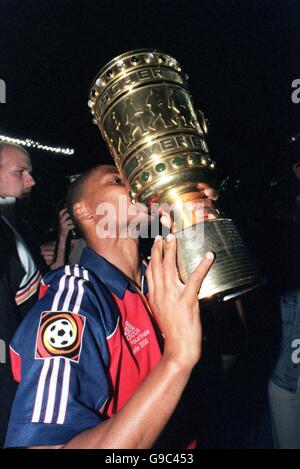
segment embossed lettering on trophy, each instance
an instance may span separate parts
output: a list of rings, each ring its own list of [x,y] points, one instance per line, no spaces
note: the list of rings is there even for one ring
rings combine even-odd
[[[195,214],[187,209],[187,202],[199,201],[200,191],[205,185],[213,187],[215,183],[215,165],[210,156],[206,141],[207,126],[202,113],[195,111],[185,77],[179,64],[173,57],[160,51],[140,49],[123,54],[112,60],[100,70],[92,84],[90,92],[89,105],[93,118],[109,148],[116,165],[129,184],[132,201],[146,204],[150,208],[153,203],[166,203],[175,208],[175,232],[177,239],[177,257],[179,272],[183,281],[187,279],[207,250],[216,252],[216,259],[214,264],[202,285],[199,295],[200,299],[215,296],[224,300],[235,297],[263,283],[264,279],[248,252],[232,220],[222,216],[207,218],[199,223],[195,223]],[[195,235],[198,231],[204,234],[202,241],[195,244]]]

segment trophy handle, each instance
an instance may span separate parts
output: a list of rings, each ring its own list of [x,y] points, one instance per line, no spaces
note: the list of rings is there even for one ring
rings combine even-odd
[[[208,134],[208,127],[209,123],[205,116],[204,112],[199,109],[195,111],[196,112],[199,122],[202,132],[206,135]]]

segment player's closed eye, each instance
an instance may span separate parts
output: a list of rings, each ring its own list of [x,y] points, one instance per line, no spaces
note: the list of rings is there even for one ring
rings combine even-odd
[[[122,179],[118,177],[114,177],[116,178],[113,178],[112,182],[115,184],[121,185],[122,183]]]

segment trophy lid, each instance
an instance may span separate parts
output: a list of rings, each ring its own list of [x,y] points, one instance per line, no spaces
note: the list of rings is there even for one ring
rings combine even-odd
[[[96,101],[100,94],[104,92],[107,87],[126,72],[139,69],[141,67],[158,65],[157,66],[170,68],[175,71],[180,73],[182,70],[177,60],[167,53],[156,49],[137,49],[123,53],[113,59],[101,68],[93,80],[89,92],[89,98],[88,105],[90,108],[92,113]]]

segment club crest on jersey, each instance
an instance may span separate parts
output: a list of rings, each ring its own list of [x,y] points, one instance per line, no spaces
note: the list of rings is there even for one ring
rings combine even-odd
[[[42,312],[37,337],[35,359],[42,359],[54,357],[64,357],[76,362],[80,361],[79,360],[85,321],[85,317],[69,312]]]

